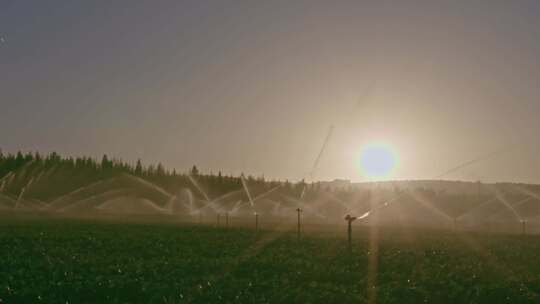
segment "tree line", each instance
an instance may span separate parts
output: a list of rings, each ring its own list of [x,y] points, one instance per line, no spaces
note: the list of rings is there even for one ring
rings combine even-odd
[[[47,154],[18,152],[5,154],[0,149],[0,193],[14,197],[18,196],[26,187],[28,192],[27,196],[46,201],[84,186],[98,181],[116,177],[122,174],[127,174],[139,177],[157,185],[172,193],[182,188],[191,188],[196,195],[201,195],[191,181],[194,180],[209,196],[214,197],[243,188],[240,176],[226,175],[219,171],[215,174],[201,172],[195,164],[184,172],[179,172],[175,169],[167,169],[161,163],[144,165],[139,158],[135,163],[131,163],[104,155],[99,159],[84,156],[80,157],[64,157],[55,152]],[[305,187],[306,183],[292,183],[288,181],[267,181],[264,176],[256,177],[249,175],[244,178],[254,193],[266,191],[277,186],[281,186],[282,190],[297,196]]]

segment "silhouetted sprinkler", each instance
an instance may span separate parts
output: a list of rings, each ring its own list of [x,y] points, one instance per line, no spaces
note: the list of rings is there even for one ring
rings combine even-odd
[[[357,218],[358,217],[354,217],[348,214],[349,215],[346,215],[345,219],[348,223],[348,240],[349,250],[352,251],[352,222],[356,220]]]
[[[526,233],[526,222],[525,220],[521,220],[522,228],[522,235],[525,235]]]
[[[301,234],[301,223],[300,218],[301,220],[301,215],[302,209],[298,208],[296,209],[297,213],[297,239],[300,240]]]
[[[257,212],[254,212],[255,220],[255,229],[257,233],[258,231],[258,216],[259,216]]]

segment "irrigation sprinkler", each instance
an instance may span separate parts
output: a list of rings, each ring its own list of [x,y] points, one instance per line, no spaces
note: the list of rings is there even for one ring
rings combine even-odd
[[[522,231],[522,235],[525,235],[526,233],[526,222],[525,220],[521,220]]]
[[[354,217],[348,214],[347,214],[345,218],[345,219],[348,223],[348,242],[349,250],[352,251],[352,222],[356,220],[357,218],[358,217]]]
[[[302,209],[298,208],[296,209],[297,213],[297,239],[300,240],[301,234],[301,223],[300,218],[301,220],[301,215]]]

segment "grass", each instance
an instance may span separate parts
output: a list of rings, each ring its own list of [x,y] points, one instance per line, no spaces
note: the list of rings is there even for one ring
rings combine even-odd
[[[255,234],[253,230],[237,228],[221,229],[205,226],[140,223],[117,223],[110,221],[54,219],[15,219],[3,218],[0,228],[0,303],[326,303],[444,303],[540,303],[540,237],[534,237],[457,234],[433,231],[406,231],[383,229],[375,234],[364,228],[355,230],[353,252],[349,253],[345,238],[310,235],[297,242],[295,233],[264,231]]]

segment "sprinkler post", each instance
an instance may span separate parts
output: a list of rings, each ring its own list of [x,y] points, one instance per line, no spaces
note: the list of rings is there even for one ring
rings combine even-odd
[[[300,240],[301,232],[301,226],[300,217],[301,219],[300,215],[302,211],[302,209],[298,208],[296,209],[297,213],[297,239]]]
[[[525,235],[526,233],[526,222],[525,220],[521,220],[522,228],[522,235]]]
[[[354,217],[348,214],[349,215],[346,215],[345,219],[348,223],[348,241],[349,251],[352,251],[352,222],[356,220],[357,218],[358,217]]]

